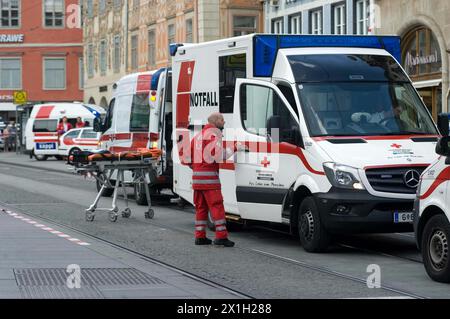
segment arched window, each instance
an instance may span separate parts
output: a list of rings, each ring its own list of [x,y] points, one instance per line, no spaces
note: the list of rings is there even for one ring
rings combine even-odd
[[[439,44],[432,31],[428,28],[423,26],[415,28],[411,31],[403,38],[402,55],[403,66],[410,77],[415,81],[420,81],[434,79],[442,77],[442,62]]]

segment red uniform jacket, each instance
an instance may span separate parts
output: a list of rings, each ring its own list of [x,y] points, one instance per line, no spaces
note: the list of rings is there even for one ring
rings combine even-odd
[[[222,134],[220,130],[211,124],[206,124],[201,132],[196,135],[191,142],[191,162],[190,166],[193,171],[193,181],[192,188],[195,190],[215,190],[221,188],[219,177],[219,163],[221,163],[234,152],[237,150],[235,145],[231,153],[231,154],[224,149],[222,143]]]
[[[73,128],[71,124],[69,123],[67,123],[67,130],[64,130],[64,124],[61,122],[60,122],[57,127],[57,131],[59,135],[61,135],[65,133]]]

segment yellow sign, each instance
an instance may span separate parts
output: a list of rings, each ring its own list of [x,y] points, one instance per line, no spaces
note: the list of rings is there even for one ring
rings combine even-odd
[[[27,102],[27,93],[24,91],[16,91],[13,96],[14,98],[14,104],[19,105],[28,103]]]

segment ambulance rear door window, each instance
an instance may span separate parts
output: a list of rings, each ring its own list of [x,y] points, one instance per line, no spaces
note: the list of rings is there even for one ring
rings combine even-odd
[[[233,113],[234,96],[236,79],[239,78],[246,78],[246,53],[242,54],[238,54],[219,57],[219,109],[221,113]]]
[[[144,94],[137,94],[133,96],[130,119],[130,131],[144,131],[148,132],[149,130],[150,109],[148,92]]]
[[[35,120],[33,127],[33,132],[56,132],[58,122],[55,118],[55,120],[49,120],[45,119],[47,120]]]

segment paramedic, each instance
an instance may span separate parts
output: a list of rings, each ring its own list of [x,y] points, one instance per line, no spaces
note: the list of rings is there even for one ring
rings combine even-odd
[[[81,128],[85,127],[85,123],[82,121],[81,117],[77,117],[77,121],[75,127],[77,128]]]
[[[66,116],[65,115],[62,119],[62,121],[58,124],[57,131],[59,135],[61,135],[72,129],[72,125],[68,122],[68,120]]]
[[[194,136],[190,146],[191,150],[191,163],[189,164],[193,171],[192,186],[194,193],[194,203],[196,211],[195,224],[195,245],[208,245],[213,242],[206,237],[206,228],[209,210],[214,221],[216,234],[214,244],[226,247],[233,247],[235,243],[228,239],[228,233],[226,227],[225,213],[219,177],[219,164],[231,156],[238,148],[242,147],[238,144],[234,144],[233,150],[223,148],[222,141],[222,132],[225,122],[222,114],[218,113],[213,113],[208,118],[208,124],[205,125],[201,132]]]

